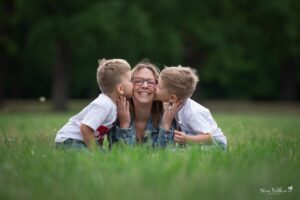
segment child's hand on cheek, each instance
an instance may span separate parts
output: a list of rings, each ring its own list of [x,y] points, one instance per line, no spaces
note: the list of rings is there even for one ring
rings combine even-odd
[[[125,98],[127,97],[122,96],[117,99],[117,113],[120,123],[120,127],[123,128],[128,128],[130,125],[131,118],[130,116],[129,105],[129,101]]]
[[[171,128],[171,124],[174,119],[176,114],[180,109],[182,106],[182,101],[178,101],[180,102],[173,103],[171,106],[170,103],[166,102],[162,105],[164,105],[164,111],[161,124],[162,124],[162,126],[165,130],[169,130]]]

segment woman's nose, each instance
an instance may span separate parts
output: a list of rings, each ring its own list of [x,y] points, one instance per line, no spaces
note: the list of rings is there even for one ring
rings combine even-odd
[[[149,87],[147,81],[144,81],[142,85],[142,87]]]

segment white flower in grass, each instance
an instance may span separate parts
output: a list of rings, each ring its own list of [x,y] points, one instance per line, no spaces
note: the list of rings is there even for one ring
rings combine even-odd
[[[42,104],[43,103],[46,101],[46,97],[42,96],[40,98],[39,96],[39,100]]]

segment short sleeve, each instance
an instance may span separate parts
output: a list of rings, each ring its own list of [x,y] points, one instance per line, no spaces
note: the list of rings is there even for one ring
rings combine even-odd
[[[211,133],[212,131],[210,127],[209,121],[209,117],[207,113],[205,112],[196,112],[194,113],[193,113],[189,116],[187,121],[188,123],[188,125],[187,125],[190,130],[194,130],[193,131],[195,134],[200,133]]]
[[[109,109],[104,107],[105,106],[96,106],[90,109],[90,110],[84,118],[83,117],[82,123],[88,126],[94,130],[95,130],[101,125],[104,123],[107,117],[110,113],[109,114]]]

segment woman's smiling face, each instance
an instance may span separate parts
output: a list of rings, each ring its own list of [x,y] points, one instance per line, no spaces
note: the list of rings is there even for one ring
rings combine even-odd
[[[133,95],[132,97],[133,101],[134,101],[145,104],[154,102],[153,101],[155,96],[155,89],[157,81],[152,71],[147,68],[142,68],[134,73],[132,77],[133,89]]]

